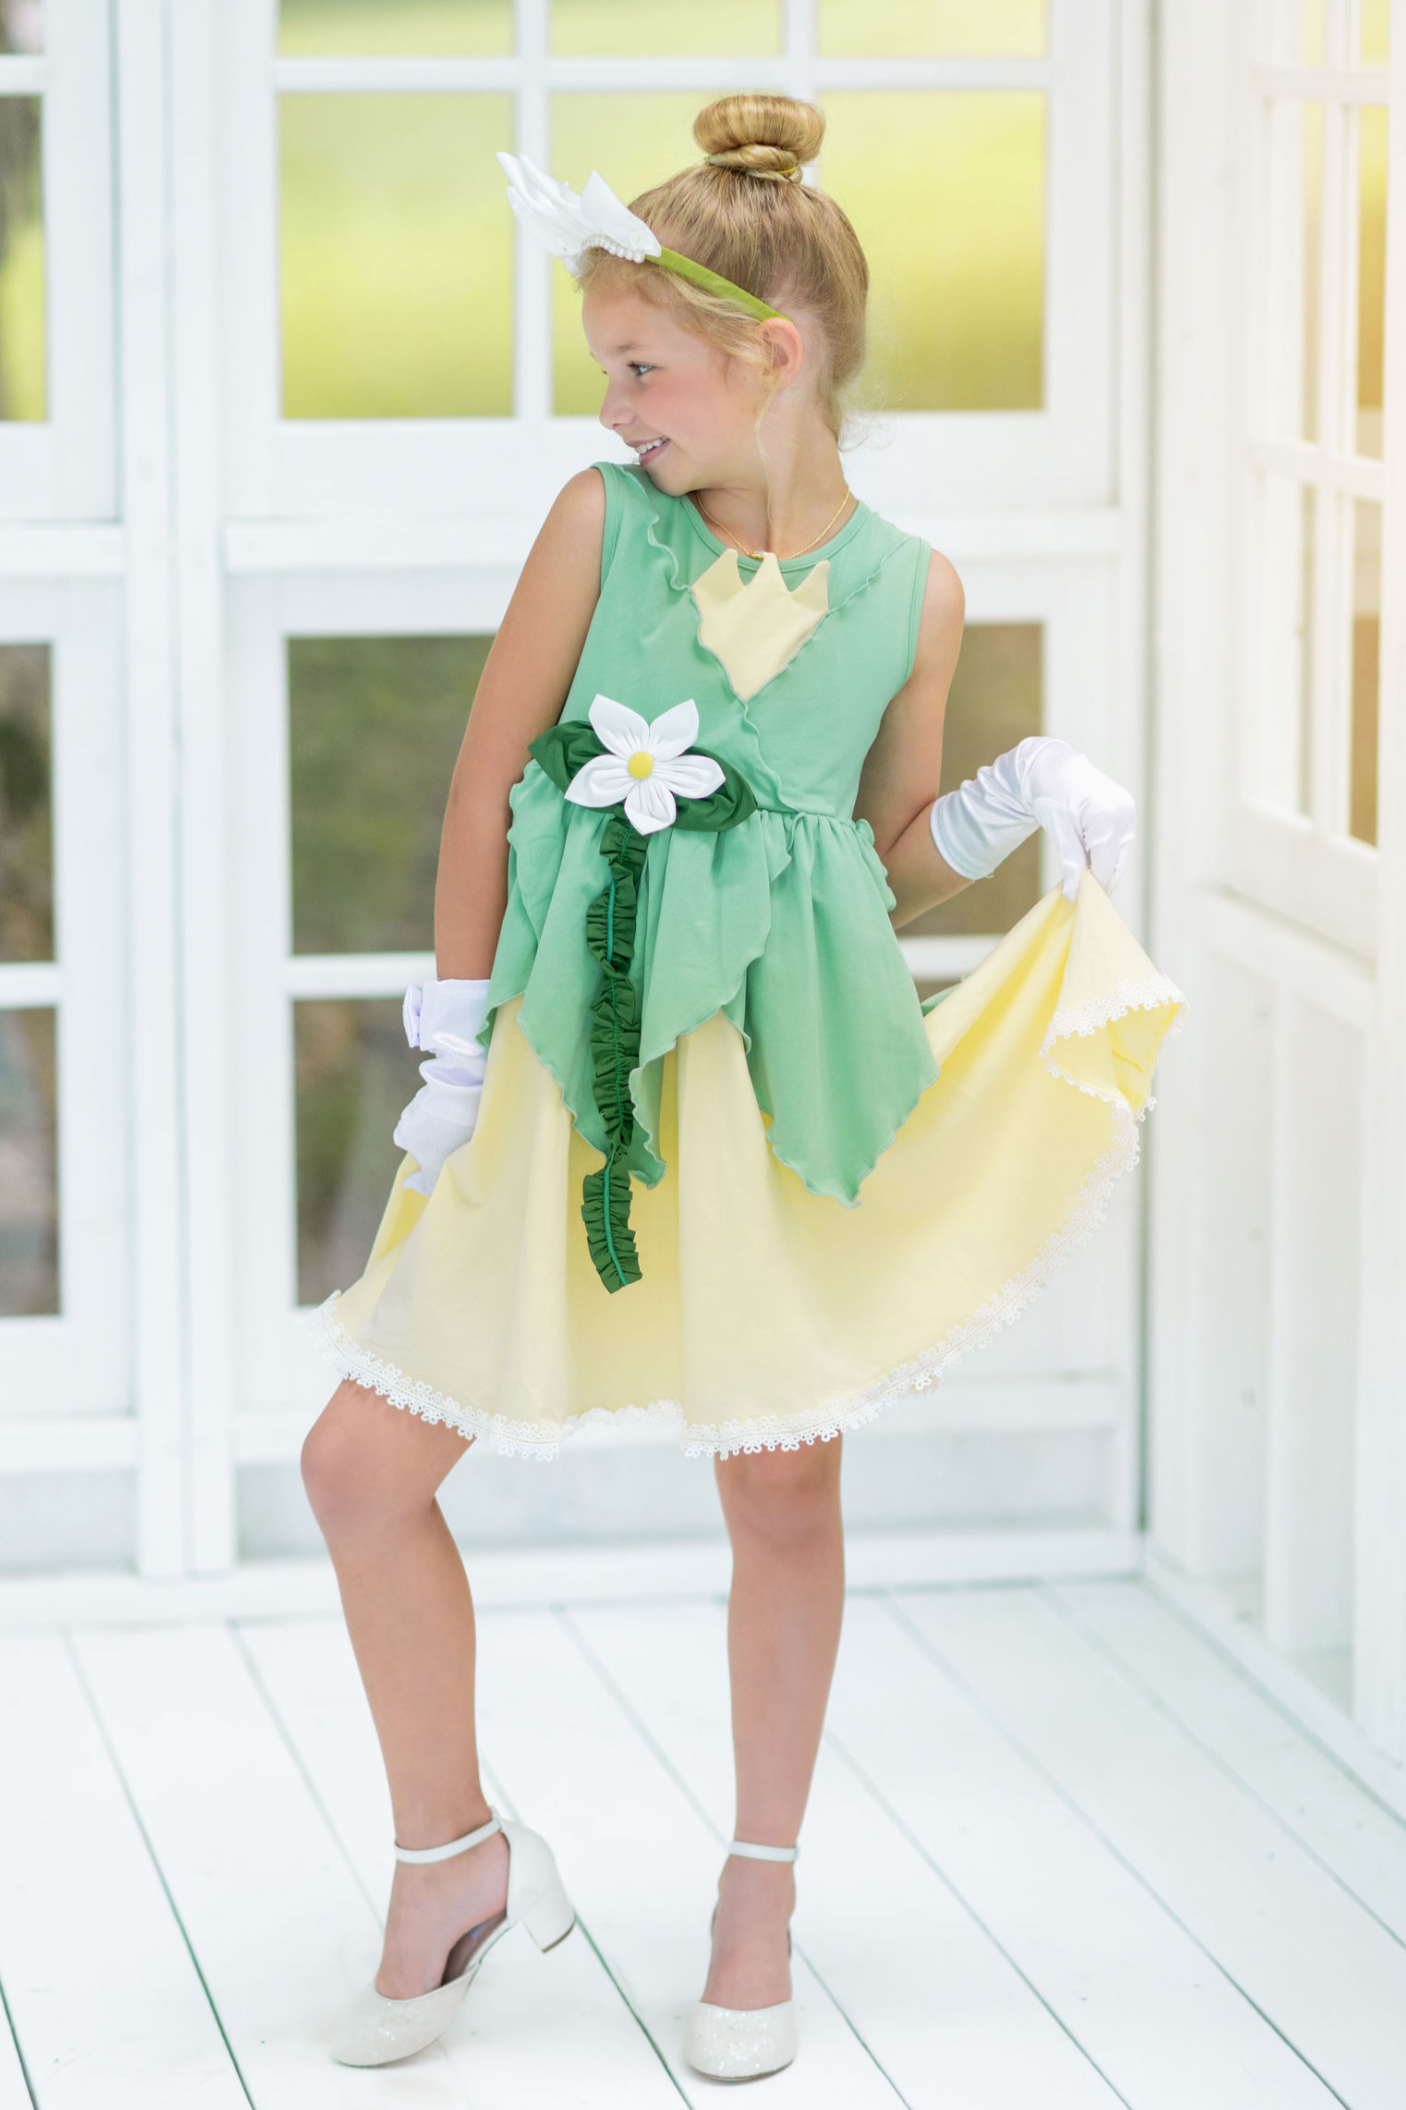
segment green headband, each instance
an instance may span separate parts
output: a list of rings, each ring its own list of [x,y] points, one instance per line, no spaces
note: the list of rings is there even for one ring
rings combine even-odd
[[[756,296],[705,266],[662,245],[658,255],[651,260],[696,284],[711,294],[728,300],[760,319],[787,319],[777,310]]]

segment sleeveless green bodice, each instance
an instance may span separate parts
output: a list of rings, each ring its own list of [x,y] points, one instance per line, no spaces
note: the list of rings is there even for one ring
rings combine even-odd
[[[930,549],[861,505],[829,544],[779,566],[792,593],[824,558],[826,611],[772,675],[742,701],[722,657],[703,643],[693,586],[726,552],[688,501],[659,492],[642,469],[601,462],[606,498],[601,592],[561,721],[585,720],[598,692],[651,719],[690,697],[699,711],[698,747],[739,773],[758,809],[721,833],[668,827],[646,838],[629,975],[637,994],[640,1057],[628,1074],[635,1123],[624,1166],[651,1187],[665,1172],[657,1147],[663,1057],[679,1038],[721,1010],[739,1030],[773,1151],[813,1191],[853,1205],[861,1183],[937,1073],[915,989],[887,914],[895,902],[867,822],[852,818],[861,769],[887,705],[912,671]],[[572,804],[535,759],[511,792],[508,903],[492,971],[485,1045],[497,1007],[522,994],[519,1026],[557,1083],[579,1132],[604,1155],[608,1144],[595,1100],[590,1014],[603,972],[582,941],[587,909],[603,888],[602,835],[614,811]],[[740,558],[737,570],[745,589],[762,567]]]

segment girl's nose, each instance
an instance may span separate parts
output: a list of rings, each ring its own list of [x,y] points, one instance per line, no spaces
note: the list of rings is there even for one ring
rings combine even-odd
[[[629,413],[625,405],[619,401],[615,384],[608,381],[598,420],[608,431],[614,431],[628,419]]]

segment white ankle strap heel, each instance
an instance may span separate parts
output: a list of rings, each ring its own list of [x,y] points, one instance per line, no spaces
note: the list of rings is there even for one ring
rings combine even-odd
[[[332,2057],[346,2066],[375,2067],[413,2055],[437,2039],[452,2022],[489,1948],[521,1922],[541,1952],[553,1948],[572,1931],[576,1920],[549,1847],[538,1834],[514,1822],[500,1819],[495,1811],[488,1824],[442,1847],[418,1849],[395,1848],[397,1859],[415,1864],[439,1861],[467,1851],[501,1831],[508,1845],[509,1861],[506,1910],[468,1933],[475,1936],[467,1962],[454,1978],[410,1999],[395,2000],[378,1993],[373,1982],[351,2003],[334,2035]]]
[[[684,2054],[695,2070],[711,2078],[734,2080],[763,2077],[781,2070],[793,2061],[798,2051],[798,2035],[793,2000],[754,2010],[734,2010],[703,2002],[695,2002],[685,2025]],[[800,1849],[732,1840],[727,1855],[760,1861],[794,1864]]]
[[[793,1864],[798,1858],[799,1846],[785,1848],[733,1840],[726,1849],[729,1857],[734,1856],[762,1861]]]
[[[396,1843],[394,1850],[398,1861],[414,1864],[428,1864],[451,1858],[472,1848],[503,1831],[503,1822],[495,1812],[487,1824],[460,1838],[438,1847],[423,1849],[406,1849]]]

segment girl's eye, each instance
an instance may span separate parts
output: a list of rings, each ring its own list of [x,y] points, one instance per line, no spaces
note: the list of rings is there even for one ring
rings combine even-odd
[[[629,362],[638,375],[653,370],[652,364],[643,362]]]

